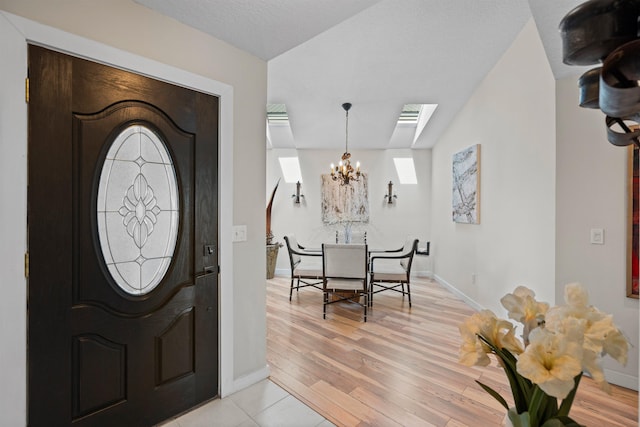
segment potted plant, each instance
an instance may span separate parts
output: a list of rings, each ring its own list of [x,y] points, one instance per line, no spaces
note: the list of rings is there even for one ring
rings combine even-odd
[[[506,409],[505,425],[519,427],[543,427],[580,426],[568,416],[583,373],[587,372],[604,391],[608,391],[609,386],[605,379],[601,363],[602,357],[608,354],[621,364],[626,364],[629,345],[628,341],[614,323],[612,316],[602,312],[588,303],[588,294],[585,288],[576,282],[565,286],[565,305],[550,308],[547,303],[536,301],[534,292],[521,285],[511,294],[505,295],[501,300],[502,305],[509,311],[509,317],[523,324],[522,340],[516,337],[514,325],[509,320],[499,319],[491,310],[483,310],[469,317],[459,328],[463,340],[460,350],[460,363],[469,366],[487,366],[490,362],[489,354],[494,354],[509,380],[515,406],[510,408],[505,399],[490,387],[477,381],[479,385],[499,402]]]
[[[271,229],[271,217],[273,201],[280,181],[279,178],[271,194],[271,196],[266,209],[266,244],[267,266],[267,279],[270,279],[274,277],[278,251],[282,244],[273,242],[274,236]]]

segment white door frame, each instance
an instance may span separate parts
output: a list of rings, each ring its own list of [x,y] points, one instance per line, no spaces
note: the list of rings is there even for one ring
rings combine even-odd
[[[220,271],[219,280],[219,392],[222,397],[234,392],[237,387],[234,383],[233,266],[232,230],[233,218],[233,108],[234,94],[232,86],[146,58],[5,12],[0,12],[0,34],[9,34],[1,46],[7,49],[6,62],[0,66],[5,77],[10,71],[13,76],[22,74],[22,83],[27,75],[27,45],[33,44],[85,59],[126,70],[219,97],[219,130],[218,191],[219,227],[218,231]],[[22,257],[26,249],[27,185],[27,108],[24,97],[23,84],[16,88],[16,79],[2,78],[0,84],[0,124],[5,129],[0,129],[0,158],[0,167],[11,166],[14,186],[9,194],[5,194],[5,188],[0,187],[0,198],[11,197],[15,203],[9,209],[3,206],[2,221],[21,228],[13,238],[15,244],[9,249],[9,242],[0,249],[10,251],[10,258]],[[0,330],[1,334],[12,334],[4,344],[19,348],[0,366],[0,378],[14,393],[24,391],[21,396],[14,396],[19,401],[7,403],[6,409],[15,414],[6,416],[14,420],[22,414],[22,422],[26,422],[26,306],[19,302],[26,300],[26,279],[12,273],[8,280],[18,279],[24,282],[22,289],[9,295],[11,301],[0,304],[0,310],[11,303],[14,312],[13,321],[17,318],[25,320],[25,325],[12,325],[13,331]],[[16,384],[16,375],[21,376],[23,384]],[[5,261],[0,261],[0,268],[5,267]],[[22,364],[16,372],[16,364]]]

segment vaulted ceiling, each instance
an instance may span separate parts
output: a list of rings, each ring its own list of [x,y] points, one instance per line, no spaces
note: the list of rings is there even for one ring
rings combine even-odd
[[[534,19],[547,55],[551,71],[557,79],[581,73],[589,67],[570,67],[562,64],[561,41],[558,27],[560,19],[584,0],[134,0],[140,3],[268,61],[268,103],[285,105],[289,117],[288,125],[269,125],[269,144],[276,148],[321,149],[342,149],[345,142],[345,113],[341,106],[345,101],[353,104],[349,114],[349,147],[355,149],[415,148],[423,149],[432,147],[484,78],[530,19]],[[416,138],[416,128],[404,127],[394,133],[399,116],[404,104],[438,104],[433,116]]]

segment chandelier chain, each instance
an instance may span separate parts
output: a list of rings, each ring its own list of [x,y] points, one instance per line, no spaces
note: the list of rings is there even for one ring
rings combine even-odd
[[[341,185],[347,185],[352,181],[359,181],[361,175],[359,162],[357,162],[355,170],[351,164],[350,159],[351,155],[348,148],[348,128],[349,110],[351,107],[351,103],[344,103],[342,106],[346,113],[345,128],[345,150],[338,165],[331,164],[331,176],[334,181],[339,180]]]

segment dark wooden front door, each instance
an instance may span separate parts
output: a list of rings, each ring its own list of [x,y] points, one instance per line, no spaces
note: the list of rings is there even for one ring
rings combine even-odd
[[[32,426],[151,426],[218,394],[217,152],[218,136],[218,98],[42,48],[30,46],[28,237],[30,264],[28,299],[28,423]]]

